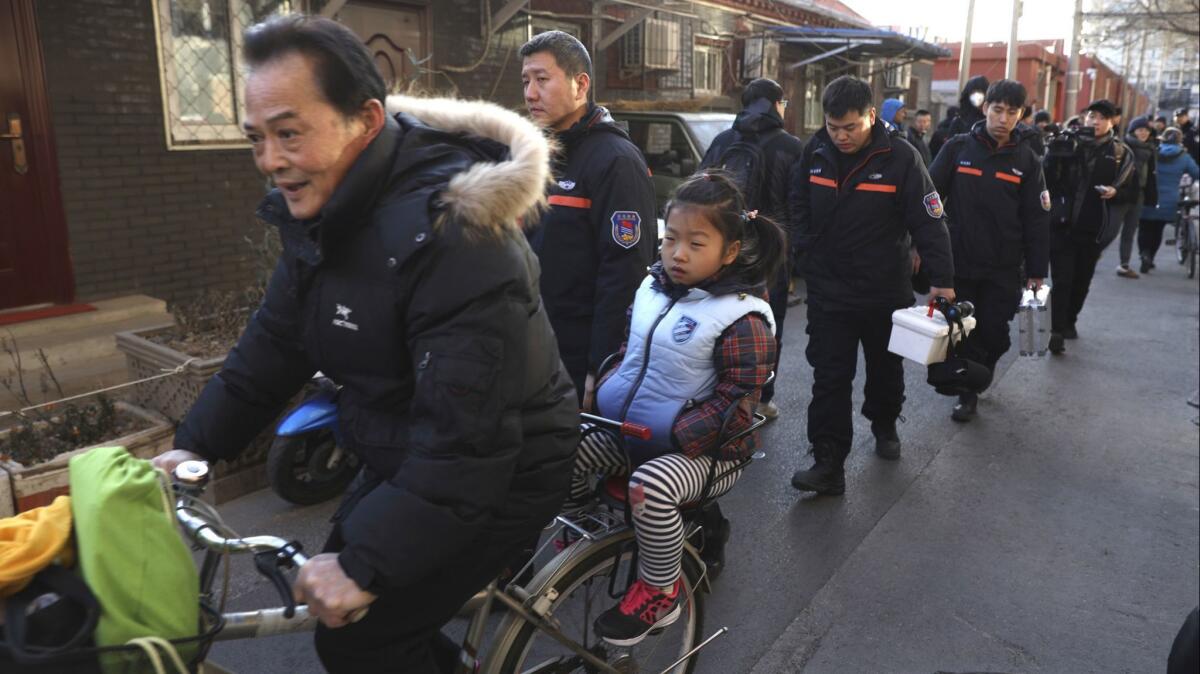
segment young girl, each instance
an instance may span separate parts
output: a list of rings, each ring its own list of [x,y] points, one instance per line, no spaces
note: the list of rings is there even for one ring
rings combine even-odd
[[[725,416],[746,393],[749,401],[736,409],[729,430],[733,434],[752,424],[752,412],[772,369],[776,350],[774,318],[767,300],[766,284],[780,264],[786,244],[781,229],[764,217],[747,211],[737,186],[721,173],[709,172],[696,175],[680,186],[666,210],[666,229],[660,258],[636,293],[621,361],[599,383],[596,398],[599,413],[606,418],[644,424],[653,431],[649,442],[626,438],[624,446],[609,430],[587,430],[576,459],[568,506],[588,501],[590,477],[629,475],[629,498],[639,549],[639,576],[620,603],[597,617],[596,632],[615,646],[633,646],[654,628],[672,624],[680,615],[683,526],[678,506],[700,499],[714,460],[718,462],[711,496],[725,494],[738,479],[737,462],[752,453],[758,440],[753,434],[726,448],[717,445]]]

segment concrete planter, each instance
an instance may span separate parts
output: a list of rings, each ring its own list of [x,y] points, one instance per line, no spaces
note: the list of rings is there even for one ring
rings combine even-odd
[[[133,399],[137,404],[162,414],[177,425],[196,401],[205,385],[222,367],[225,357],[198,359],[150,340],[147,336],[173,329],[175,325],[169,323],[141,330],[116,333],[117,349],[124,353],[130,378],[134,380],[155,376],[182,366],[183,370],[180,374],[143,383],[134,388]],[[220,462],[215,468],[214,481],[209,490],[217,504],[268,486],[265,464],[268,451],[273,440],[276,423],[272,423],[258,435],[234,462]]]
[[[118,401],[114,404],[120,413],[139,417],[151,423],[149,428],[107,441],[61,454],[48,461],[28,466],[12,461],[0,461],[0,517],[8,517],[20,512],[51,503],[56,496],[69,493],[68,465],[71,458],[95,447],[106,446],[123,446],[134,456],[147,459],[171,448],[174,426],[170,421],[161,415],[122,401]],[[9,431],[0,431],[1,438]]]
[[[134,397],[137,404],[160,413],[177,423],[183,418],[194,403],[208,380],[220,370],[225,357],[199,359],[149,340],[148,336],[174,329],[174,324],[168,323],[141,330],[116,333],[117,348],[125,355],[127,368],[132,379],[137,380],[161,374],[183,366],[183,372],[177,376],[166,377],[141,384],[135,388]]]

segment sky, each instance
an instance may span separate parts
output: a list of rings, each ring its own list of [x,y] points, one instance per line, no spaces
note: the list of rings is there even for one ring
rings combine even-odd
[[[841,0],[876,26],[898,26],[907,34],[909,28],[928,29],[927,40],[932,41],[936,38],[952,42],[962,41],[965,31],[968,0]],[[1025,0],[1022,16],[1019,22],[1019,39],[1070,39],[1074,0]],[[976,0],[972,42],[1008,41],[1011,26],[1012,0]]]

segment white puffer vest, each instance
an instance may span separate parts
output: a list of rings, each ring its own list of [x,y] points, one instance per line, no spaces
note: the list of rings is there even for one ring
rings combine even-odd
[[[711,397],[716,387],[718,375],[713,361],[718,338],[728,327],[747,314],[756,313],[764,316],[774,335],[776,329],[770,305],[763,299],[744,293],[713,295],[699,288],[692,288],[677,301],[653,287],[654,277],[648,275],[636,293],[626,354],[617,371],[597,391],[597,408],[603,417],[649,426],[653,435],[648,442],[626,437],[626,445],[635,464],[675,451],[670,437],[673,426],[682,409]]]

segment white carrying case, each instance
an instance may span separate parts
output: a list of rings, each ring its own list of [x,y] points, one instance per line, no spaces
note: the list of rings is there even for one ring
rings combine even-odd
[[[934,309],[931,316],[929,306],[916,306],[892,312],[893,325],[888,346],[889,351],[920,364],[925,365],[945,361],[947,354],[949,327],[942,313]],[[972,316],[963,319],[962,323],[967,335],[976,326],[976,319]],[[956,344],[962,337],[956,327],[954,337]]]

